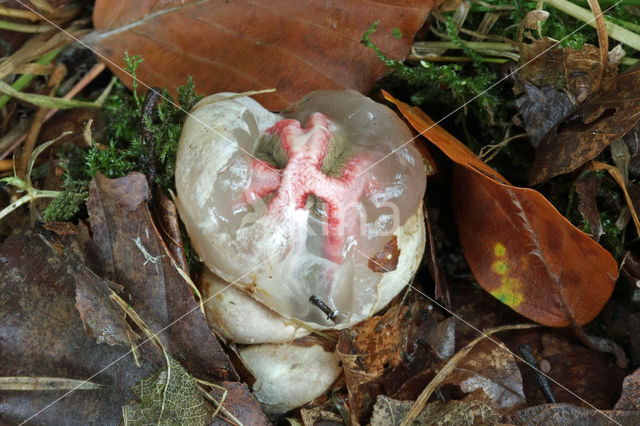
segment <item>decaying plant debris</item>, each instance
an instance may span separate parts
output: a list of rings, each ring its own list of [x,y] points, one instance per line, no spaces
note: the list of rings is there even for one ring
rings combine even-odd
[[[175,161],[183,120],[205,91],[253,91],[275,111],[315,88],[355,88],[395,108],[424,138],[416,139],[429,174],[425,204],[427,252],[415,280],[384,311],[350,328],[319,332],[291,341],[292,345],[335,351],[342,373],[326,394],[276,420],[285,423],[310,425],[320,422],[375,425],[457,423],[604,422],[639,424],[640,311],[638,247],[640,235],[638,59],[640,55],[640,2],[607,0],[519,2],[496,0],[408,1],[398,8],[353,0],[339,12],[323,0],[315,0],[302,7],[287,0],[265,8],[258,2],[242,8],[238,2],[188,1],[145,20],[151,1],[117,12],[110,1],[12,0],[0,5],[0,178],[0,354],[0,423],[83,424],[271,424],[254,395],[256,379],[239,360],[245,345],[214,334],[206,323],[200,285],[201,265],[173,206]],[[213,7],[219,12],[215,29],[196,18]],[[121,70],[73,41],[77,37],[122,66]],[[140,28],[171,35],[168,39],[138,37]],[[375,272],[385,273],[385,255],[369,259]],[[301,19],[310,16],[322,23],[321,28]],[[164,43],[167,49],[148,50],[149,44]],[[185,65],[194,72],[171,72]]]

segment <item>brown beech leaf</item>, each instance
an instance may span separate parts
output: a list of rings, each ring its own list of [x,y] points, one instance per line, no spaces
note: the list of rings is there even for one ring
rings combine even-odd
[[[640,411],[640,369],[638,369],[624,379],[623,384],[622,393],[618,401],[614,407],[617,410],[631,410]]]
[[[272,0],[267,2],[204,0],[141,0],[135,1],[97,0],[93,14],[94,26],[98,31],[87,39],[94,49],[122,68],[124,51],[145,57],[137,72],[139,80],[150,86],[166,87],[175,94],[175,88],[184,85],[188,75],[192,75],[199,92],[208,93],[276,88],[277,92],[256,97],[268,109],[281,109],[298,100],[312,90],[350,88],[366,93],[385,72],[385,67],[372,51],[359,43],[363,35],[376,20],[381,22],[371,39],[390,57],[402,59],[409,53],[415,32],[420,28],[435,0],[312,0],[303,2],[292,0]],[[131,80],[119,68],[110,64],[111,69],[130,86]]]
[[[422,297],[413,291],[405,303],[395,305],[382,316],[376,316],[353,327],[341,332],[336,349],[345,369],[345,378],[349,394],[349,402],[352,415],[361,423],[369,418],[375,396],[382,394],[392,394],[400,390],[404,397],[415,398],[434,374],[420,378],[419,383],[410,383],[417,372],[425,370],[440,360],[442,355],[450,356],[453,351],[454,339],[454,327],[452,321],[445,320],[438,323],[435,313],[430,315]]]
[[[86,333],[79,313],[76,309],[76,280],[73,273],[83,269],[59,253],[48,241],[42,231],[31,229],[17,229],[0,246],[0,345],[0,377],[26,376],[33,377],[54,377],[89,381],[103,387],[91,390],[79,389],[64,396],[70,390],[22,391],[0,391],[0,424],[19,424],[42,410],[29,423],[46,425],[119,424],[122,417],[121,407],[135,396],[128,390],[139,380],[155,371],[156,365],[142,358],[138,368],[127,344],[110,346],[98,343]]]
[[[614,140],[621,138],[635,126],[640,119],[640,64],[636,64],[615,78],[608,88],[597,92],[583,103],[545,136],[536,148],[536,156],[528,179],[532,185],[543,182],[557,175],[570,172],[596,157]]]
[[[414,425],[478,425],[503,424],[506,419],[500,412],[493,409],[480,401],[468,401],[452,400],[447,402],[437,401],[427,404],[414,421]],[[371,420],[371,426],[394,426],[402,424],[403,419],[414,403],[410,401],[401,401],[378,395]]]
[[[505,350],[492,341],[484,340],[476,345],[457,365],[451,374],[442,383],[454,385],[466,395],[465,400],[479,401],[489,406],[504,412],[527,406],[524,392],[522,377],[518,368],[513,354]]]
[[[640,424],[640,412],[633,410],[626,411],[620,410],[608,410],[598,411],[593,409],[580,407],[570,404],[559,404],[545,404],[527,408],[514,413],[511,417],[511,422],[519,425],[524,424],[532,426],[539,426],[556,424],[569,425],[607,425],[611,424],[628,425],[630,426]]]
[[[557,327],[587,323],[597,315],[611,295],[617,276],[617,264],[610,253],[568,221],[536,190],[509,185],[504,178],[480,160],[463,144],[439,126],[418,108],[409,106],[385,94],[390,101],[394,102],[414,128],[438,147],[458,165],[454,170],[454,205],[460,239],[465,255],[474,274],[480,285],[498,299],[526,317],[545,325]]]
[[[524,85],[528,83],[533,84],[541,88],[550,87],[560,90],[566,89],[575,97],[578,103],[583,101],[588,95],[596,91],[602,85],[607,86],[615,76],[617,72],[617,65],[607,63],[601,78],[601,64],[600,49],[595,46],[586,44],[578,51],[570,47],[562,48],[558,47],[552,48],[558,42],[547,37],[529,44],[523,43],[520,50],[521,54],[519,77],[514,86],[515,93],[522,93]]]
[[[217,400],[222,402],[225,408],[237,419],[244,425],[259,426],[269,426],[271,423],[262,410],[259,403],[251,394],[246,384],[235,382],[224,382],[220,385],[225,389],[215,388],[210,392],[210,396]],[[213,420],[211,424],[216,426],[229,425],[229,421],[223,421],[217,416]]]
[[[90,185],[90,196],[87,204],[94,240],[99,252],[99,257],[103,265],[107,265],[104,272],[105,277],[123,286],[129,297],[128,302],[165,345],[169,351],[193,376],[209,380],[236,378],[235,371],[210,330],[194,298],[192,289],[180,274],[171,260],[169,252],[153,222],[146,202],[149,198],[149,190],[145,176],[139,173],[133,173],[125,177],[111,180],[98,173]]]
[[[595,175],[591,173],[589,173],[578,179],[575,184],[575,190],[579,195],[579,204],[578,209],[588,224],[591,231],[591,235],[594,240],[598,241],[604,232],[602,228],[601,220],[596,201],[596,197],[599,186],[599,182]]]

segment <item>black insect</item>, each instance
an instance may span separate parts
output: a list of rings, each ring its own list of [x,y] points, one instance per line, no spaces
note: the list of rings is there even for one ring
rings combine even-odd
[[[328,319],[334,322],[337,316],[338,312],[334,311],[315,295],[313,295],[309,298],[309,302],[320,309],[321,311],[327,315],[327,319]]]

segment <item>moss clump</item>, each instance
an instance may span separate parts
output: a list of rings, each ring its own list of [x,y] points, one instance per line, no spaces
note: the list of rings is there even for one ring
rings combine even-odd
[[[88,183],[99,172],[110,178],[118,178],[135,171],[147,174],[148,160],[150,153],[142,137],[142,100],[138,93],[136,70],[142,60],[139,56],[131,56],[125,55],[126,69],[133,77],[133,92],[128,91],[121,82],[117,82],[112,94],[107,98],[103,107],[103,117],[105,125],[105,144],[94,143],[88,151],[74,148],[61,153],[63,172],[63,194],[51,202],[44,212],[44,219],[48,221],[63,221],[72,219],[80,212],[88,196]],[[162,98],[147,125],[155,145],[156,176],[155,183],[164,190],[174,189],[174,176],[176,155],[182,124],[187,113],[201,97],[195,93],[193,80],[189,77],[186,85],[178,89],[178,105],[176,105],[167,90],[163,90]]]

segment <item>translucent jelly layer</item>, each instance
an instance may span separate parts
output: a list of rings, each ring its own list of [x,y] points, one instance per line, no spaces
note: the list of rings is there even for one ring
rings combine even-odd
[[[244,285],[249,294],[280,314],[322,327],[345,326],[366,318],[400,290],[413,275],[421,257],[424,240],[421,205],[426,179],[422,159],[410,140],[413,135],[394,112],[354,91],[320,91],[312,94],[280,115],[268,112],[252,99],[221,94],[206,98],[198,104],[185,124],[179,149],[176,176],[179,210],[194,245],[206,265],[226,280]],[[323,303],[309,303],[310,296]]]

